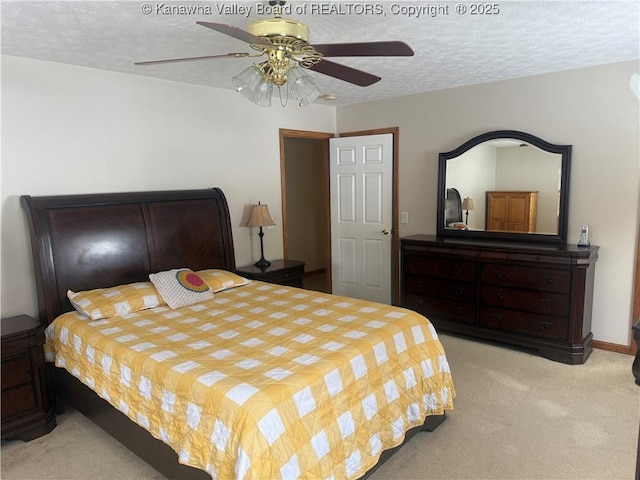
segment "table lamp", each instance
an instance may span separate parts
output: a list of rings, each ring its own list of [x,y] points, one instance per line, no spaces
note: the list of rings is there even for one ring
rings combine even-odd
[[[260,260],[259,260],[253,264],[259,268],[265,268],[271,265],[271,262],[265,259],[264,256],[263,237],[264,235],[263,230],[263,226],[273,226],[275,223],[268,210],[268,206],[264,205],[259,202],[258,205],[252,205],[251,208],[249,218],[246,224],[247,227],[259,227],[259,232],[261,256]]]

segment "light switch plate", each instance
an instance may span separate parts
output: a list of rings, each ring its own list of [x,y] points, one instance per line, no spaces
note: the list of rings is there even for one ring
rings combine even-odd
[[[408,212],[404,211],[406,212],[401,212],[401,216],[400,223],[405,224],[407,224],[409,220],[408,219]]]

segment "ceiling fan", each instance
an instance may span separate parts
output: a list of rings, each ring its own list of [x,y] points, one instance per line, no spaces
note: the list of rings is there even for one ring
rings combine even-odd
[[[271,0],[268,4],[274,8],[274,18],[256,20],[249,25],[246,31],[231,25],[217,23],[198,21],[197,24],[245,42],[259,53],[251,55],[247,52],[138,62],[134,65],[151,65],[222,58],[238,58],[267,56],[266,60],[250,67],[233,78],[233,82],[239,92],[259,105],[269,106],[273,84],[279,87],[290,84],[292,94],[302,106],[310,103],[318,97],[320,93],[310,76],[305,73],[304,69],[315,71],[363,87],[369,86],[382,79],[378,76],[328,60],[327,57],[398,56],[411,56],[415,53],[406,43],[399,41],[383,41],[352,43],[309,44],[309,28],[303,23],[295,20],[282,18],[281,13],[285,0]]]

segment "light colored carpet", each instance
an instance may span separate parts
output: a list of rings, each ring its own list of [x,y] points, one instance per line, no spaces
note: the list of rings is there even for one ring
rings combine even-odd
[[[448,413],[448,419],[434,433],[420,432],[372,475],[372,480],[405,479],[603,479],[630,480],[634,478],[640,414],[640,387],[635,385],[631,371],[632,356],[596,350],[585,365],[571,366],[550,361],[524,352],[448,335],[441,335],[451,366],[457,393],[454,410]],[[3,479],[97,480],[132,479],[164,479],[161,475],[74,410],[58,417],[58,427],[50,434],[28,443],[19,441],[3,442],[1,452],[1,475]]]

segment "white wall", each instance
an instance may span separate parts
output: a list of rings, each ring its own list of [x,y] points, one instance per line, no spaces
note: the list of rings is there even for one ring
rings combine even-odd
[[[337,108],[338,131],[353,131],[395,126],[400,126],[399,191],[399,210],[409,212],[410,224],[400,225],[400,236],[417,233],[436,234],[436,200],[438,153],[450,151],[472,137],[493,130],[511,129],[528,132],[552,143],[573,145],[569,205],[569,243],[577,243],[581,224],[590,225],[591,243],[601,246],[596,267],[592,332],[597,340],[629,346],[632,303],[632,290],[639,216],[638,201],[640,185],[639,101],[629,88],[630,75],[638,72],[638,61],[621,63],[460,88]]]
[[[267,109],[256,106],[236,93],[223,90],[15,57],[2,56],[2,158],[1,183],[2,207],[1,308],[3,317],[23,313],[36,315],[37,309],[27,223],[18,199],[21,194],[38,195],[221,187],[228,200],[233,228],[237,266],[251,263],[260,257],[257,232],[245,227],[249,204],[261,201],[268,204],[277,225],[265,232],[265,257],[273,259],[282,257],[279,128],[335,132],[335,107],[315,106],[300,108],[292,104],[283,109],[277,104]]]

